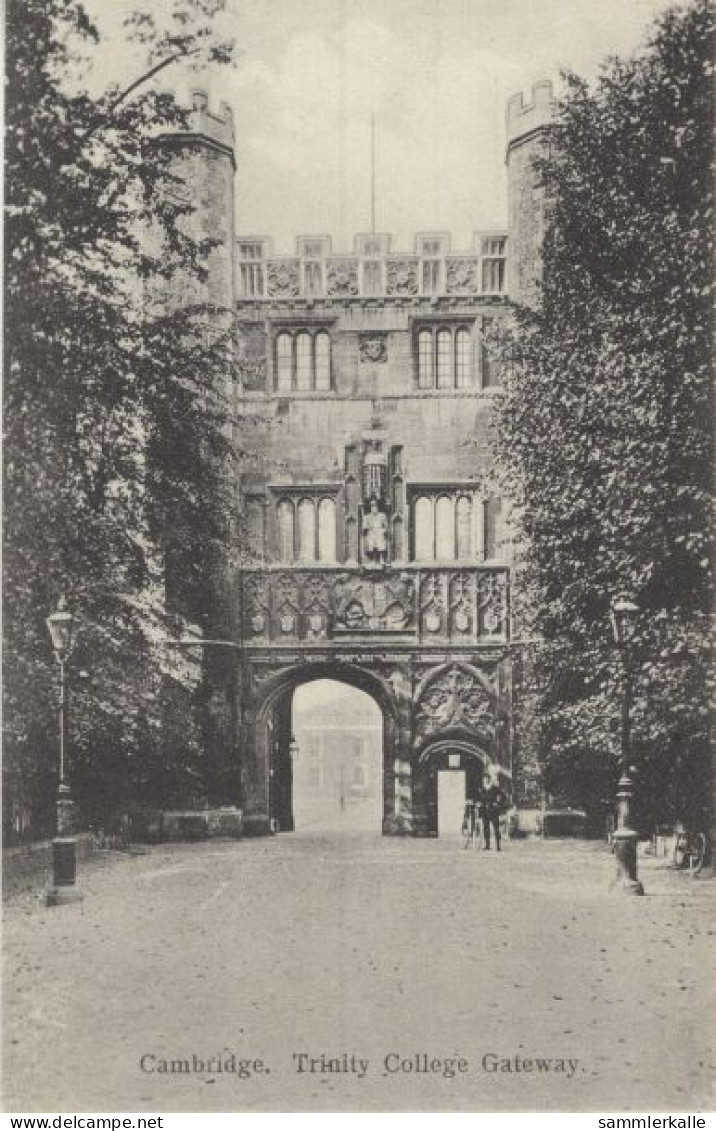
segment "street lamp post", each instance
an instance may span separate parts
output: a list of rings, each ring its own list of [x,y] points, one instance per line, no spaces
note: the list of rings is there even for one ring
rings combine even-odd
[[[617,827],[614,833],[614,843],[617,862],[617,884],[623,892],[633,895],[644,895],[644,888],[637,876],[637,847],[638,835],[633,826],[633,805],[634,787],[631,764],[631,727],[632,675],[628,647],[633,635],[635,613],[639,611],[638,606],[625,595],[621,595],[613,601],[610,615],[615,643],[620,651],[622,673],[621,738],[621,769],[617,792]]]
[[[59,779],[57,803],[57,834],[53,841],[53,875],[52,886],[44,893],[45,903],[53,904],[80,899],[81,895],[76,887],[76,838],[72,835],[74,831],[73,810],[74,806],[69,785],[66,779],[66,699],[65,662],[71,650],[74,619],[72,612],[68,610],[64,596],[59,601],[57,610],[46,619],[57,663],[60,669],[59,714]]]

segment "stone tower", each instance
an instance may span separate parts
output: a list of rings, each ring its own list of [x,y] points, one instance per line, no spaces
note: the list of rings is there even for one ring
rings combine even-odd
[[[545,200],[534,162],[544,152],[554,111],[554,103],[551,82],[544,80],[533,85],[531,101],[525,104],[522,92],[515,95],[508,102],[506,120],[508,187],[508,224],[510,252],[508,262],[508,292],[512,302],[531,303],[535,301],[541,276],[541,258],[540,251],[545,225]]]
[[[194,279],[184,281],[181,298],[183,302],[207,302],[223,308],[233,309],[235,299],[234,276],[234,176],[236,167],[234,149],[234,126],[232,110],[227,103],[221,102],[216,113],[209,109],[207,93],[198,89],[193,94],[188,130],[170,135],[164,139],[177,153],[177,172],[185,182],[187,193],[195,209],[187,221],[195,238],[216,240],[216,245],[209,254],[207,262],[208,278],[204,283]]]
[[[211,110],[207,95],[202,89],[193,92],[186,130],[162,136],[162,143],[172,150],[171,170],[180,182],[172,190],[194,208],[182,221],[194,240],[211,240],[213,245],[204,262],[206,277],[202,279],[188,272],[172,279],[170,304],[181,307],[210,305],[219,309],[210,317],[219,330],[233,324],[235,304],[235,182],[234,124],[231,108],[223,102]],[[166,609],[172,612],[180,636],[198,641],[194,648],[178,648],[167,670],[178,702],[191,689],[193,719],[201,734],[206,764],[210,766],[215,780],[222,780],[227,764],[236,765],[235,677],[231,661],[234,645],[224,646],[236,633],[230,566],[235,538],[233,529],[207,588],[207,601],[200,625],[176,599],[172,584],[171,549],[167,552],[165,568]],[[235,412],[234,375],[230,365],[224,370],[207,374],[207,380],[222,398],[232,417]],[[225,474],[233,491],[232,467],[227,465]],[[226,430],[230,435],[233,425],[226,423]],[[235,801],[235,792],[224,799]]]

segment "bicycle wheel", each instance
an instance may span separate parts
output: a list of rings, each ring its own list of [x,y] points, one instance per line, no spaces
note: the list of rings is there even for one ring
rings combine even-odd
[[[709,852],[709,846],[707,834],[703,832],[699,832],[692,837],[691,848],[690,868],[694,874],[699,874],[708,862]]]
[[[682,832],[676,835],[673,851],[672,858],[674,866],[679,869],[683,869],[687,867],[689,862],[689,856],[687,838]]]

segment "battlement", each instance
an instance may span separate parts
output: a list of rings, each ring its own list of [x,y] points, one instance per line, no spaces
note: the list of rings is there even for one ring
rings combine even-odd
[[[510,98],[507,105],[506,119],[507,149],[525,136],[548,126],[553,119],[555,103],[553,96],[552,83],[548,80],[541,80],[532,85],[531,101],[525,104],[523,92],[519,92]]]
[[[271,238],[264,236],[238,236],[236,242],[239,282],[239,297],[243,299],[308,298],[352,298],[411,297],[451,295],[500,297],[505,294],[507,235],[506,230],[482,230],[474,233],[472,249],[452,250],[449,232],[421,232],[416,234],[413,249],[407,252],[394,249],[391,233],[357,233],[350,251],[334,251],[329,235],[298,235],[293,254],[273,254]]]
[[[192,107],[189,118],[191,132],[205,137],[227,149],[234,150],[235,135],[233,113],[229,104],[223,101],[219,103],[218,112],[212,112],[209,108],[208,94],[202,90],[194,90],[192,94]]]

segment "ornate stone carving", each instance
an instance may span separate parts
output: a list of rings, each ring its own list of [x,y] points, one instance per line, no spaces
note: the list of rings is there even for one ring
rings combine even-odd
[[[253,575],[247,578],[244,585],[244,617],[245,629],[250,635],[257,636],[263,635],[267,631],[269,602],[268,586],[266,577]]]
[[[448,293],[465,293],[474,294],[478,292],[478,259],[448,258],[446,262],[446,289]]]
[[[383,334],[370,334],[368,335],[362,335],[359,341],[359,350],[360,360],[362,364],[375,363],[381,364],[386,363],[388,358],[387,347],[387,336]]]
[[[410,628],[414,622],[413,611],[414,583],[412,577],[405,575],[378,580],[357,576],[343,575],[335,582],[335,628],[337,633],[366,631],[395,632]]]
[[[477,601],[478,615],[478,635],[483,636],[493,637],[504,635],[506,627],[507,601],[507,594],[506,589],[507,579],[504,573],[488,573],[480,575],[478,583]]]
[[[417,260],[401,258],[403,259],[388,259],[386,264],[387,270],[387,292],[390,295],[409,296],[418,294],[418,264]]]
[[[348,259],[329,263],[327,273],[327,293],[332,296],[342,297],[357,296],[359,291],[358,282],[358,260],[346,260]]]
[[[420,613],[422,630],[428,634],[433,635],[438,634],[444,631],[445,603],[445,579],[443,574],[438,571],[429,571],[422,575],[420,589]]]
[[[267,266],[267,289],[269,296],[282,298],[298,296],[300,288],[300,263],[297,259],[281,261],[268,261]]]
[[[416,734],[419,742],[436,732],[456,728],[467,729],[489,738],[493,738],[495,729],[494,707],[490,694],[475,675],[453,664],[451,669],[442,673],[425,688],[416,707]]]
[[[272,587],[277,619],[278,629],[281,635],[298,635],[299,592],[296,578],[289,575],[280,575],[275,581]]]
[[[449,583],[449,615],[451,632],[457,636],[465,636],[473,627],[475,612],[475,596],[476,586],[474,573],[470,571],[461,571],[451,576]]]
[[[305,621],[306,635],[309,639],[316,639],[323,638],[328,634],[330,622],[331,606],[330,584],[328,578],[322,575],[316,576],[306,575],[302,585],[302,603]]]

